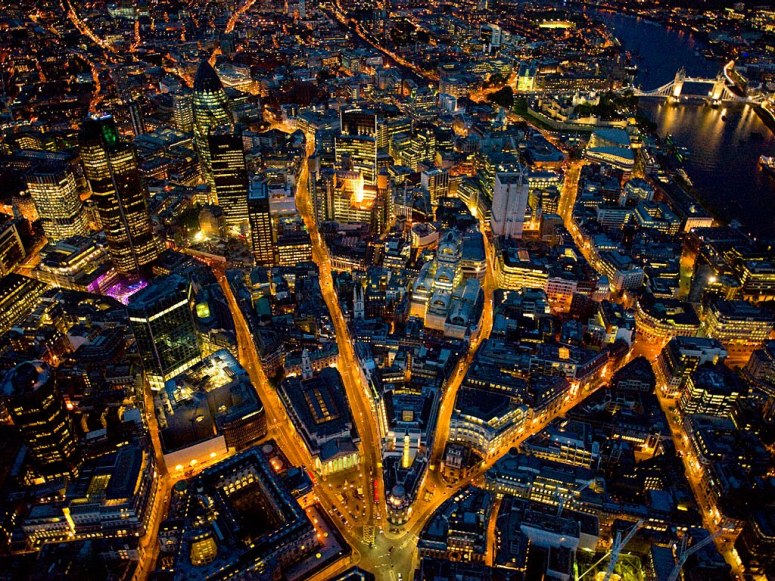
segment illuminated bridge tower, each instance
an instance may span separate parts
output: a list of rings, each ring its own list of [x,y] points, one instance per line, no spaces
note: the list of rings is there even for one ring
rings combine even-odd
[[[685,81],[686,75],[685,69],[682,66],[676,73],[674,80],[672,89],[671,94],[671,98],[676,101],[680,99]]]
[[[726,87],[726,80],[723,71],[720,71],[717,76],[713,84],[710,94],[710,99],[712,104],[719,104],[723,98]]]

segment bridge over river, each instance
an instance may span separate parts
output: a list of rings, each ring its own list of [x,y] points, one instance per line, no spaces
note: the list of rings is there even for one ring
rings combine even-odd
[[[693,100],[702,100],[716,106],[724,102],[735,102],[757,104],[762,104],[766,99],[763,93],[750,91],[746,88],[743,77],[734,68],[734,61],[729,61],[714,78],[692,77],[687,76],[685,69],[681,68],[677,71],[673,80],[655,89],[646,91],[638,87],[633,87],[633,95],[641,97],[663,98],[673,102],[677,102]],[[707,85],[709,89],[706,94],[698,93],[685,93],[684,89],[686,85]]]

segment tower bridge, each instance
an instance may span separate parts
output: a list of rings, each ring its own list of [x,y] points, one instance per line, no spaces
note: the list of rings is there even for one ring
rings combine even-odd
[[[743,88],[743,96],[732,91],[731,86],[737,86],[731,75],[734,65],[734,61],[730,61],[714,78],[689,77],[683,67],[678,70],[673,80],[653,90],[645,91],[638,87],[634,88],[633,95],[641,97],[666,98],[672,102],[678,102],[692,100],[703,100],[713,105],[717,105],[723,102],[737,102],[761,104],[765,99],[763,94],[752,94]],[[710,90],[705,94],[696,94],[684,93],[684,87],[688,84],[708,85]]]

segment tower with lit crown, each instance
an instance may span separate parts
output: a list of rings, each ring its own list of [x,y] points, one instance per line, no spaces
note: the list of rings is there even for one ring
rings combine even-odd
[[[159,255],[162,246],[154,234],[147,203],[147,189],[139,170],[134,148],[131,144],[120,139],[114,119],[110,116],[90,116],[84,121],[79,137],[79,147],[85,173],[95,200],[100,220],[107,239],[109,253],[116,270],[123,275],[136,276],[141,269],[154,261]]]
[[[208,144],[208,137],[211,128],[232,124],[233,120],[229,105],[228,97],[216,72],[207,61],[203,60],[200,64],[194,82],[192,102],[194,141],[199,158],[204,180],[214,189],[214,182],[211,156]]]

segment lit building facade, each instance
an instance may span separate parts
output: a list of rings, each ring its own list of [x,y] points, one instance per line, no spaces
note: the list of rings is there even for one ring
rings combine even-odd
[[[659,388],[666,397],[677,397],[691,374],[701,365],[708,363],[715,364],[724,360],[728,353],[717,339],[697,337],[675,337],[663,348],[654,365],[654,369]]]
[[[357,172],[362,176],[364,185],[376,186],[377,174],[377,116],[372,112],[357,110],[341,111],[340,118],[340,133],[335,139],[335,161],[338,168]]]
[[[179,472],[199,463],[221,460],[231,449],[239,451],[251,445],[266,434],[266,421],[264,408],[245,370],[228,350],[220,349],[180,374],[167,381],[163,389],[154,394],[156,414],[166,467],[171,472]]]
[[[299,263],[312,261],[312,248],[310,235],[306,230],[296,231],[284,232],[279,235],[277,242],[277,262],[279,266],[294,266]]]
[[[73,474],[76,469],[76,438],[73,426],[52,370],[46,363],[39,361],[21,363],[5,375],[0,393],[6,400],[6,406],[15,426],[20,430],[23,439],[36,463],[36,467],[44,478]]]
[[[431,203],[433,207],[437,207],[439,198],[448,196],[450,187],[449,180],[449,171],[445,169],[436,168],[421,172],[421,185],[428,191]]]
[[[492,231],[495,236],[503,236],[517,239],[522,237],[529,194],[529,186],[523,172],[496,172],[493,194],[490,223]]]
[[[208,138],[211,128],[228,125],[233,121],[228,97],[217,74],[207,61],[203,60],[200,64],[194,82],[192,102],[194,142],[200,161],[201,170],[204,178],[211,188],[215,187],[212,165],[208,143]]]
[[[302,377],[291,377],[282,382],[279,394],[294,424],[314,459],[316,471],[322,474],[330,474],[351,469],[360,463],[360,454],[358,446],[360,440],[355,427],[344,387],[339,372],[334,368],[328,367],[314,375],[308,355],[304,355],[302,363]]]
[[[100,221],[108,243],[108,249],[116,270],[123,275],[137,275],[141,269],[150,265],[160,254],[161,246],[154,233],[147,205],[147,190],[139,170],[134,149],[130,144],[120,140],[115,122],[111,116],[88,117],[83,125],[79,139],[80,150],[85,172],[96,203]]]
[[[40,300],[44,292],[48,288],[46,284],[35,279],[14,273],[10,273],[0,279],[0,333],[4,333],[33,310]]]
[[[650,296],[644,296],[637,301],[635,311],[636,329],[639,336],[646,340],[655,342],[666,341],[674,337],[691,337],[697,335],[700,328],[700,321],[691,304],[673,299],[663,299],[657,300]]]
[[[77,479],[68,487],[65,503],[39,504],[32,509],[25,519],[21,527],[29,543],[35,546],[76,540],[99,539],[111,539],[143,536],[148,530],[158,489],[159,474],[153,452],[134,443],[120,447],[116,452],[103,455],[83,463]]]
[[[462,444],[474,450],[483,458],[495,457],[502,452],[504,446],[511,442],[522,429],[528,420],[530,409],[522,400],[519,390],[522,384],[516,381],[511,393],[483,389],[465,385],[457,395],[449,426],[449,441]]]
[[[27,175],[27,188],[35,204],[45,235],[50,243],[55,243],[63,239],[78,235],[83,235],[87,233],[87,221],[82,202],[79,196],[75,176],[70,168],[62,167],[40,167]]]
[[[233,126],[228,125],[216,127],[210,127],[207,139],[214,191],[217,202],[223,210],[225,224],[228,231],[235,233],[240,233],[247,227],[248,217],[248,177],[242,139],[239,131]]]
[[[270,213],[270,205],[267,184],[263,182],[252,182],[247,200],[247,213],[249,224],[251,245],[256,265],[261,266],[273,266],[276,262],[276,245],[275,234]]]
[[[4,276],[10,273],[27,256],[18,228],[18,220],[9,219],[0,221],[0,276]]]
[[[191,309],[192,291],[190,282],[179,275],[173,274],[150,285],[134,295],[128,307],[130,324],[134,333],[147,381],[153,390],[160,390],[168,380],[182,372],[201,360],[201,354],[196,327]]]
[[[717,339],[722,343],[728,352],[730,360],[745,365],[753,351],[760,346],[768,338],[773,327],[773,318],[768,312],[759,307],[744,301],[737,301],[715,300],[706,311],[703,323],[703,329],[707,336]]]
[[[110,287],[117,282],[118,276],[110,261],[107,248],[93,237],[76,236],[61,241],[55,245],[48,245],[41,254],[41,260],[37,267],[37,279],[52,285],[73,290],[98,294],[106,294]]]
[[[173,122],[178,129],[187,133],[193,132],[194,121],[193,117],[192,96],[190,93],[173,94]]]
[[[684,415],[695,414],[701,414],[718,417],[734,418],[736,413],[736,405],[738,400],[745,395],[745,385],[737,375],[723,364],[701,366],[691,374],[685,384],[680,397],[678,408]]]

